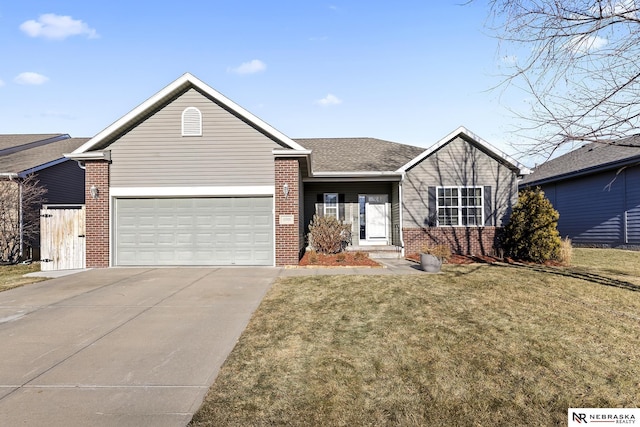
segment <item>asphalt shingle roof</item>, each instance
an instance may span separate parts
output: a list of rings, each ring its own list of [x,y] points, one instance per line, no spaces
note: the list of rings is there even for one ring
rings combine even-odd
[[[303,139],[294,139],[294,141],[306,148],[312,150],[312,169],[317,172],[361,172],[394,171],[425,151],[425,148],[417,147],[378,139],[372,138],[307,138]]]
[[[61,140],[11,153],[3,155],[0,152],[0,173],[19,173],[62,158],[64,153],[69,153],[73,151],[90,139],[88,138],[67,138]],[[4,141],[7,135],[0,135],[0,141]]]
[[[640,159],[640,134],[631,137],[615,141],[607,144],[603,143],[590,143],[561,156],[546,162],[535,168],[533,173],[523,179],[522,184],[533,184],[545,181],[557,180],[577,174],[586,173],[592,170],[612,168]]]
[[[45,140],[53,138],[60,137],[64,136],[66,134],[2,134],[0,137],[0,150],[4,150],[10,148]]]

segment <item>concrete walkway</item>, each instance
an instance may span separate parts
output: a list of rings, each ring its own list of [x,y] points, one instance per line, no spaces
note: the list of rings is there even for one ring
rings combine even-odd
[[[87,271],[30,285],[0,293],[0,426],[184,426],[201,404],[203,398],[262,298],[281,270],[273,268],[174,268],[169,269],[116,268]]]

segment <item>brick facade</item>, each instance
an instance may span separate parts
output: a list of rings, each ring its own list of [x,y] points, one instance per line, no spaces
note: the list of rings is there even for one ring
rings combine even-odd
[[[104,160],[96,161],[86,160],[85,196],[86,216],[86,268],[105,268],[109,266],[109,162]],[[98,187],[98,198],[94,199],[89,191],[92,186]]]
[[[502,227],[432,227],[423,229],[403,228],[403,236],[405,247],[405,254],[410,254],[419,253],[422,246],[427,243],[432,245],[439,244],[444,244],[449,246],[452,252],[456,254],[473,255],[496,255],[500,250],[499,241],[499,237]]]
[[[285,158],[275,158],[275,252],[276,266],[297,265],[299,260],[300,246],[300,220],[299,216],[300,212],[300,189],[301,185],[300,181],[298,160]],[[293,224],[280,224],[281,215],[293,215]],[[283,190],[284,184],[288,184],[288,195],[285,197]]]

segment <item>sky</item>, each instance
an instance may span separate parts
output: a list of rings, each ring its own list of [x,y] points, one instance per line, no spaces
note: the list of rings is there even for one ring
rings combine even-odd
[[[518,137],[511,131],[516,125],[511,110],[522,109],[527,95],[523,93],[491,89],[500,83],[501,63],[497,42],[485,27],[488,10],[486,1],[441,0],[431,1],[418,0],[393,2],[348,0],[276,0],[266,1],[228,0],[147,2],[113,0],[109,2],[30,0],[0,2],[0,133],[67,133],[74,137],[92,137],[187,71],[291,138],[350,137],[372,137],[424,147],[431,146],[461,125],[531,167],[533,157],[517,152]]]

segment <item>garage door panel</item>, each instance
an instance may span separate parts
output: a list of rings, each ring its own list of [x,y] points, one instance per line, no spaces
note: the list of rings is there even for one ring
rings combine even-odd
[[[266,197],[257,198],[240,197],[230,198],[116,199],[115,254],[115,265],[273,265],[273,227],[272,198]]]

